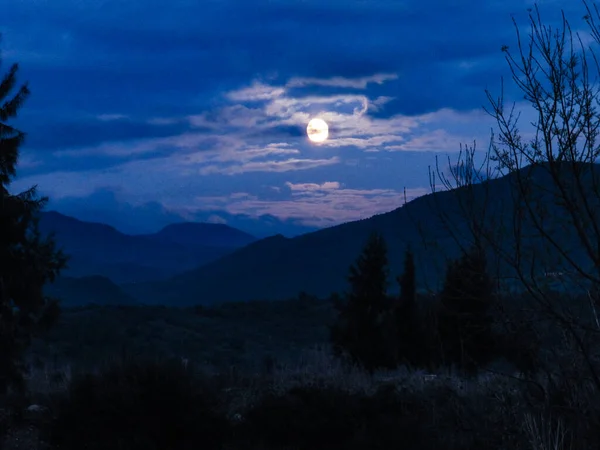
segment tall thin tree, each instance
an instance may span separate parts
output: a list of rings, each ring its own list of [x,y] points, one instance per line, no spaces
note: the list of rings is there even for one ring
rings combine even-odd
[[[457,364],[460,369],[472,374],[494,358],[494,343],[492,327],[491,307],[493,306],[494,290],[493,280],[487,272],[486,255],[482,248],[473,247],[458,259],[449,264],[445,282],[440,297],[439,333],[442,339],[443,352],[447,363]]]
[[[11,194],[8,188],[16,173],[19,151],[25,137],[24,133],[6,123],[15,116],[30,93],[27,83],[23,84],[12,97],[10,95],[17,83],[18,64],[13,64],[0,82],[0,390],[4,390],[11,385],[22,388],[22,356],[33,334],[51,324],[58,314],[58,303],[44,295],[43,287],[46,282],[52,281],[66,264],[66,257],[56,247],[52,236],[42,236],[38,230],[39,213],[48,199],[38,197],[35,186],[22,193]]]
[[[331,328],[331,340],[337,355],[343,352],[348,352],[354,361],[371,371],[379,367],[394,367],[397,360],[393,332],[393,319],[390,313],[390,307],[387,295],[388,275],[389,271],[388,267],[387,246],[382,235],[378,233],[372,233],[357,260],[350,268],[348,279],[351,289],[346,293],[344,302],[338,302],[337,307],[339,314],[338,320]]]
[[[421,364],[420,356],[424,356],[419,333],[417,310],[416,271],[413,252],[407,247],[405,253],[403,274],[397,277],[400,288],[399,302],[394,309],[395,322],[397,330],[398,348],[398,356],[401,362],[407,363],[412,365]]]

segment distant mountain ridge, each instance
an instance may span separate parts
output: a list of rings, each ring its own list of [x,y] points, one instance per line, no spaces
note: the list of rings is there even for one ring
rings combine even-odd
[[[204,223],[185,222],[168,225],[154,234],[138,235],[153,239],[167,241],[178,244],[187,245],[189,244],[196,245],[239,248],[249,244],[257,240],[254,236],[224,224],[214,223]]]
[[[106,224],[82,221],[55,211],[41,213],[40,228],[43,233],[54,233],[58,244],[70,257],[69,268],[63,271],[63,276],[78,277],[97,275],[106,277],[117,284],[148,281],[167,278],[176,274],[204,265],[230,253],[240,247],[256,240],[253,236],[222,224],[197,223],[185,223],[170,225],[153,234],[143,235],[127,235]]]
[[[57,240],[73,257],[70,270],[62,275],[69,277],[101,275],[117,283],[124,294],[140,303],[180,306],[231,301],[262,300],[278,300],[295,296],[301,291],[321,297],[346,290],[348,269],[360,253],[370,233],[376,231],[382,233],[387,243],[390,267],[389,292],[394,293],[399,290],[394,278],[403,271],[404,252],[409,245],[415,256],[418,289],[440,289],[447,262],[460,255],[460,246],[468,243],[464,238],[469,235],[469,225],[461,211],[461,202],[470,199],[479,211],[485,211],[485,221],[508,230],[512,229],[515,179],[513,175],[488,180],[469,189],[462,188],[452,192],[440,191],[417,198],[395,210],[366,219],[350,222],[291,238],[276,235],[237,247],[225,246],[228,242],[240,244],[251,240],[245,233],[214,224],[174,224],[152,235],[128,236],[107,225],[86,223],[55,213],[43,213],[42,231],[52,231],[48,224],[58,224]],[[553,186],[551,176],[537,168],[529,177],[542,185],[540,201],[547,202],[550,217],[560,219],[562,213],[547,194]],[[571,248],[570,257],[584,266],[591,264],[575,239],[557,225],[552,239],[567,248]],[[534,253],[554,261],[559,255],[542,246],[543,242],[530,238],[526,244]],[[488,261],[491,270],[504,278],[514,277],[514,273],[493,258]],[[207,227],[221,247],[205,247]],[[452,234],[440,219],[440,215],[450,218],[454,225]],[[510,234],[497,239],[501,246],[513,245]],[[523,230],[529,237],[534,229],[525,222]],[[600,199],[590,198],[592,207],[600,209]],[[561,271],[560,265],[544,269],[548,271]],[[218,240],[230,233],[231,241]],[[593,167],[600,177],[600,165]],[[459,236],[458,243],[453,236]]]
[[[87,276],[79,278],[67,277],[59,277],[54,283],[46,285],[44,289],[46,295],[59,299],[61,307],[68,307],[81,306],[90,304],[107,305],[137,305],[139,303],[106,277],[97,276]]]
[[[515,176],[512,175],[490,180],[473,186],[472,190],[440,191],[417,198],[395,210],[366,219],[347,223],[291,238],[276,236],[255,242],[206,265],[162,281],[123,286],[124,291],[141,302],[174,305],[208,304],[218,302],[254,300],[275,300],[293,297],[302,291],[319,296],[324,296],[347,289],[348,268],[357,258],[370,233],[374,231],[382,233],[388,245],[388,256],[390,264],[390,293],[400,290],[393,279],[402,272],[405,249],[410,246],[415,255],[417,270],[417,283],[420,289],[429,288],[440,289],[448,259],[456,258],[460,253],[460,245],[467,244],[469,225],[461,211],[461,201],[465,201],[472,192],[474,204],[480,212],[486,210],[486,223],[503,224],[504,229],[511,230]],[[555,240],[572,249],[572,257],[584,266],[591,263],[568,235],[557,226]],[[547,189],[552,187],[551,177],[541,169],[535,169],[530,177]],[[507,279],[515,276],[511,269],[491,258],[489,262],[491,269]],[[555,250],[541,247],[543,243],[533,240],[527,244],[552,260],[558,256]],[[452,234],[440,219],[440,213],[453,220],[454,229]],[[512,237],[508,234],[498,241],[499,245],[512,245]],[[550,198],[543,194],[550,208],[554,207]],[[531,225],[525,224],[525,233],[532,231]],[[600,166],[593,166],[600,176]],[[559,217],[559,210],[550,217]],[[458,242],[452,237],[459,236]]]

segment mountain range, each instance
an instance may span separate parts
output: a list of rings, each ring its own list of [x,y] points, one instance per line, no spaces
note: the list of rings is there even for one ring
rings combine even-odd
[[[76,277],[92,275],[100,275],[110,279],[117,284],[148,281],[167,278],[181,272],[202,266],[256,240],[253,236],[222,224],[200,223],[183,223],[168,225],[156,233],[143,235],[127,235],[110,226],[99,223],[86,222],[52,211],[42,213],[40,221],[40,230],[44,233],[54,233],[58,243],[70,257],[69,266],[63,273],[64,276]]]
[[[390,293],[397,292],[398,288],[394,278],[402,272],[405,248],[410,247],[415,255],[417,270],[417,283],[420,289],[440,287],[448,260],[457,257],[469,238],[469,224],[460,206],[468,203],[485,222],[507,228],[513,221],[514,175],[487,180],[468,189],[435,192],[416,199],[390,212],[289,238],[279,235],[257,240],[240,231],[223,226],[216,228],[209,224],[180,224],[167,227],[155,234],[142,236],[127,236],[106,225],[85,223],[54,213],[46,213],[45,218],[54,220],[54,224],[68,224],[71,228],[58,230],[56,237],[74,257],[67,276],[102,275],[118,285],[123,295],[139,303],[181,306],[256,299],[275,300],[293,297],[302,291],[321,297],[346,290],[348,268],[357,258],[369,235],[375,231],[382,233],[387,242],[390,267]],[[552,266],[544,270],[557,270],[556,256],[532,237],[527,244],[536,252],[543,252]],[[541,170],[535,170],[529,178],[544,186],[552,186],[551,176]],[[503,276],[511,276],[510,270],[500,264],[490,255],[490,268]],[[572,237],[557,229],[556,240],[566,245],[571,244]],[[572,256],[583,264],[588,263],[580,249],[572,245]],[[514,242],[509,233],[497,238],[501,245],[512,246]],[[532,233],[531,224],[524,223],[525,233]],[[548,198],[551,218],[553,205]],[[448,228],[444,216],[454,227]]]
[[[120,284],[167,279],[176,274],[200,267],[256,240],[249,234],[222,224],[200,223],[181,223],[169,225],[154,234],[138,235],[127,235],[108,225],[78,220],[55,211],[41,213],[40,228],[43,234],[53,233],[59,246],[69,257],[68,266],[55,283],[46,286],[47,294],[64,299],[62,304],[72,306],[82,302],[132,304],[138,302],[121,290]]]

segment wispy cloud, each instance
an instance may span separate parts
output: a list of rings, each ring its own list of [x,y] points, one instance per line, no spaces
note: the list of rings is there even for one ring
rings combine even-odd
[[[266,214],[270,214],[285,220],[293,219],[306,226],[322,227],[331,226],[359,218],[366,218],[376,214],[383,213],[398,208],[404,204],[404,193],[390,189],[349,189],[341,188],[339,182],[309,183],[294,183],[286,182],[286,187],[292,191],[292,199],[275,201],[261,199],[257,196],[251,195],[238,196],[198,197],[195,203],[205,208],[216,208],[223,209],[232,214],[243,214],[256,217]],[[413,188],[406,191],[408,201],[428,192],[428,188]]]
[[[289,182],[284,183],[292,192],[295,191],[303,192],[310,191],[333,190],[340,188],[340,182],[325,182],[320,184],[314,183],[296,183],[296,184]]]
[[[130,116],[123,114],[101,114],[97,116],[96,116],[98,120],[108,122],[121,120],[130,118],[128,117]]]
[[[172,118],[154,117],[156,118],[151,118],[147,120],[147,123],[151,125],[170,125],[181,122],[181,118]]]
[[[245,177],[260,173],[280,177],[295,173],[309,173],[339,166],[358,167],[368,175],[376,167],[368,160],[379,152],[423,152],[456,151],[460,143],[472,137],[473,123],[485,123],[486,115],[475,111],[456,111],[448,107],[427,114],[408,116],[374,117],[368,114],[371,108],[377,109],[389,102],[390,96],[375,96],[373,100],[366,94],[325,94],[303,97],[289,92],[289,85],[328,84],[328,80],[296,81],[279,86],[256,81],[249,86],[228,91],[224,96],[230,103],[211,110],[179,117],[151,117],[145,122],[159,128],[177,123],[188,123],[189,131],[171,136],[100,143],[94,146],[67,149],[54,152],[54,157],[73,160],[97,157],[121,159],[113,169],[68,175],[65,171],[48,174],[48,179],[60,180],[65,189],[53,189],[53,194],[59,198],[74,195],[90,195],[95,189],[119,186],[119,178],[125,176],[133,183],[122,195],[129,191],[148,200],[159,199],[183,217],[197,211],[223,210],[230,214],[242,214],[258,217],[265,214],[309,226],[326,226],[381,213],[400,206],[404,200],[402,190],[398,188],[379,188],[357,189],[337,181],[310,183],[288,180],[270,186],[268,190],[281,198],[266,198],[253,193],[186,198],[186,206],[173,204],[169,197],[148,190],[157,179],[166,184],[173,183],[190,186],[201,185],[204,177]],[[331,138],[317,148],[309,143],[304,135],[304,126],[315,114],[329,122]],[[374,75],[357,79],[354,85],[349,78],[339,82],[348,86],[365,86],[371,81],[383,83],[394,77]],[[409,186],[409,197],[424,194],[428,189]],[[125,120],[117,115],[104,115],[101,120]],[[280,132],[290,133],[292,129],[300,131],[302,137],[292,133],[285,138]]]
[[[398,74],[376,74],[371,76],[355,78],[353,79],[339,76],[326,79],[316,78],[303,78],[299,77],[290,79],[286,84],[286,87],[293,88],[293,87],[320,86],[346,88],[365,89],[369,83],[382,84],[386,81],[398,79]]]
[[[226,97],[233,101],[244,101],[249,102],[271,100],[279,97],[284,94],[285,90],[283,87],[275,87],[267,85],[257,81],[254,81],[251,86],[237,90],[232,91],[226,94]]]
[[[494,121],[483,112],[486,87],[499,92],[501,76],[509,74],[500,46],[517,47],[510,15],[521,25],[527,27],[527,6],[520,0],[486,2],[434,0],[427,2],[416,0],[344,0],[288,2],[259,0],[199,2],[172,0],[166,10],[158,0],[140,2],[55,0],[7,2],[0,20],[5,63],[20,62],[22,81],[29,80],[33,93],[18,122],[28,134],[14,189],[37,183],[42,191],[60,198],[91,195],[99,188],[118,190],[123,202],[158,202],[184,210],[188,207],[221,217],[238,212],[302,219],[325,225],[360,218],[400,206],[402,187],[425,193],[428,166],[435,155],[459,151],[459,144],[475,141],[485,150]],[[582,4],[565,0],[540,3],[547,24],[556,25],[562,8],[588,45],[592,42],[582,19]],[[329,124],[329,139],[318,146],[307,141],[306,126],[312,117],[321,117]],[[521,130],[528,136],[528,122],[535,120],[535,111],[523,107],[522,93],[507,82],[505,94],[523,114]],[[228,196],[243,191],[247,197]]]
[[[334,157],[326,159],[290,159],[279,161],[249,162],[244,164],[234,164],[225,167],[213,165],[207,166],[199,169],[199,173],[203,175],[219,173],[230,175],[251,172],[273,172],[277,173],[302,170],[306,170],[336,164],[340,161],[338,157]]]

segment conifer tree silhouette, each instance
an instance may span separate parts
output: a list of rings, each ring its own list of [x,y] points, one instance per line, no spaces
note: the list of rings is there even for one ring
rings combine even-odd
[[[446,364],[456,364],[463,372],[473,374],[480,367],[491,361],[494,356],[494,340],[492,332],[492,319],[490,315],[490,308],[494,299],[494,286],[493,281],[487,271],[486,256],[482,247],[474,246],[457,259],[449,264],[440,300],[440,307],[438,321],[438,330],[442,343],[443,354]]]
[[[387,246],[382,235],[378,233],[372,233],[357,260],[350,268],[348,279],[350,290],[346,293],[344,301],[338,301],[335,306],[339,313],[338,321],[330,328],[333,347],[336,355],[340,356],[343,351],[348,353],[354,361],[370,371],[382,367],[390,368],[395,367],[397,360],[396,340],[394,336],[395,327],[387,293],[388,277],[389,271],[388,267]]]
[[[8,386],[23,388],[22,365],[22,354],[34,333],[50,326],[57,316],[59,310],[57,301],[47,298],[43,293],[43,284],[54,279],[66,264],[66,257],[55,248],[55,242],[51,236],[41,236],[38,227],[39,213],[48,199],[38,197],[35,186],[22,193],[13,195],[7,190],[15,174],[19,155],[19,148],[24,140],[25,134],[6,123],[15,116],[30,93],[27,84],[22,85],[11,98],[10,94],[16,84],[17,64],[13,64],[0,82],[0,391],[5,391]]]
[[[413,365],[419,365],[423,363],[427,356],[421,339],[417,306],[416,277],[416,271],[413,252],[408,246],[405,252],[404,269],[402,275],[396,278],[400,286],[400,292],[399,301],[394,309],[395,322],[397,330],[398,347],[398,357],[401,362]]]

